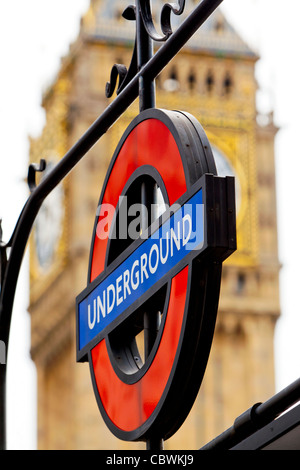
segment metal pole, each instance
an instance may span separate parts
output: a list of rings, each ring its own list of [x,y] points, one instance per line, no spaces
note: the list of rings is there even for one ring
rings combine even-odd
[[[141,10],[140,0],[136,0],[136,23],[137,45],[137,58],[138,72],[142,71],[143,68],[149,61],[153,56],[153,41],[149,36],[146,30],[142,19]],[[153,108],[155,107],[155,90],[154,77],[149,79],[148,77],[141,74],[139,78],[139,105],[140,113],[146,109]]]
[[[143,182],[141,188],[142,221],[142,233],[146,231],[151,224],[157,217],[156,211],[151,210],[156,200],[155,193],[157,192],[156,183],[151,187],[147,186],[145,182]],[[160,311],[153,311],[144,312],[144,342],[145,360],[149,357],[155,342],[159,328],[160,324]],[[153,216],[153,220],[151,220],[151,216]]]
[[[138,72],[142,71],[144,66],[153,56],[153,42],[146,30],[142,18],[140,0],[136,0],[136,17],[137,39],[137,58]],[[157,326],[159,323],[159,312],[144,312],[144,340],[145,360],[149,357],[157,335]],[[147,109],[155,107],[155,90],[154,77],[150,79],[146,76],[141,75],[139,79],[139,108],[141,112]],[[148,212],[149,210],[151,215],[151,206],[154,202],[154,187],[151,195],[145,183],[142,183],[141,192],[141,198],[142,210],[145,209],[145,213],[142,218],[142,230],[146,230],[151,222]],[[146,445],[147,450],[152,450],[163,449],[163,439],[159,438],[147,440]]]
[[[172,59],[183,48],[186,43],[220,4],[224,0],[203,0],[173,34],[138,72],[135,76],[85,133],[35,189],[31,193],[20,215],[10,241],[6,244],[0,244],[1,258],[7,253],[7,248],[11,248],[10,255],[1,279],[0,308],[0,341],[4,342],[8,351],[11,318],[16,286],[22,261],[30,233],[35,219],[44,200],[51,192],[67,175],[133,102],[139,95],[138,87],[141,82],[141,89],[146,90],[156,77]],[[5,418],[5,407],[6,365],[0,368],[0,428],[0,449],[6,449]],[[151,99],[154,107],[153,96],[145,91],[143,95],[145,100],[142,106],[151,107]]]

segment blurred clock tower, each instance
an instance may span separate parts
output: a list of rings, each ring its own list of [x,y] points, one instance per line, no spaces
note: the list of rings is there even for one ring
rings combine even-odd
[[[160,108],[186,110],[200,121],[210,140],[220,175],[230,174],[236,176],[238,251],[224,264],[219,314],[211,354],[204,382],[192,412],[180,431],[164,445],[166,449],[197,449],[229,427],[237,416],[256,402],[265,400],[274,394],[274,329],[279,313],[279,264],[277,250],[277,233],[274,146],[276,131],[271,115],[262,117],[257,114],[255,68],[258,57],[241,38],[218,10],[156,80],[156,106]],[[144,444],[124,443],[113,437],[102,421],[93,393],[88,364],[76,364],[75,297],[86,286],[89,254],[94,219],[105,173],[118,141],[127,126],[139,112],[136,102],[78,165],[67,178],[45,202],[39,215],[31,238],[30,255],[30,310],[32,329],[31,353],[37,369],[38,381],[38,445],[40,449],[131,449],[144,448]],[[135,26],[120,16],[129,3],[122,0],[92,0],[89,9],[82,19],[80,33],[61,63],[61,67],[54,82],[44,95],[42,104],[46,115],[46,122],[41,136],[31,140],[30,161],[36,162],[45,157],[50,169],[83,134],[109,104],[104,91],[113,63],[130,64]],[[159,14],[163,2],[156,0],[152,2],[154,14]],[[185,15],[199,2],[188,0]]]

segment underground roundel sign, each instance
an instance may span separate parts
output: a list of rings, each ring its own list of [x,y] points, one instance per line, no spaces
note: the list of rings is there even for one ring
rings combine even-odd
[[[93,234],[87,287],[77,298],[77,361],[89,361],[95,395],[102,415],[109,429],[120,439],[129,440],[168,439],[178,430],[188,415],[199,390],[206,366],[212,341],[218,305],[222,262],[236,249],[234,181],[232,177],[218,177],[211,148],[202,127],[192,116],[186,113],[152,109],[143,112],[129,125],[117,147],[106,176],[98,207]]]

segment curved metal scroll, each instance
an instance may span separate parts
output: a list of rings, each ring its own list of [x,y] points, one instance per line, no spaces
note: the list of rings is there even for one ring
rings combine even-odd
[[[160,20],[162,35],[158,33],[155,27],[150,2],[150,0],[141,0],[139,3],[139,7],[138,11],[141,17],[146,32],[151,39],[158,42],[165,42],[173,33],[171,22],[171,15],[172,13],[178,16],[183,13],[185,6],[185,0],[178,0],[178,3],[167,3],[163,6],[161,11]],[[136,39],[132,59],[129,68],[122,64],[114,64],[111,71],[110,81],[106,83],[105,93],[107,98],[111,97],[115,91],[118,79],[119,79],[119,84],[116,93],[119,94],[138,72],[137,55],[137,37]],[[137,9],[135,5],[129,5],[124,11],[122,15],[127,20],[133,21],[137,19]]]
[[[28,175],[27,180],[30,191],[31,192],[35,190],[36,186],[36,173],[45,171],[47,165],[46,160],[42,159],[40,159],[40,163],[38,164],[33,163],[29,165],[28,171]]]
[[[178,0],[178,3],[166,3],[162,8],[160,20],[161,28],[163,35],[158,34],[154,25],[152,13],[150,4],[150,0],[146,0],[140,3],[141,9],[141,13],[144,25],[147,32],[150,37],[155,41],[163,42],[167,40],[173,32],[171,24],[171,13],[172,13],[178,16],[182,14],[184,10],[185,6],[185,0]]]
[[[132,59],[128,70],[125,65],[119,64],[114,64],[111,71],[110,82],[106,83],[105,93],[107,98],[110,98],[113,94],[116,87],[117,81],[119,77],[119,85],[117,89],[117,94],[119,94],[125,87],[134,77],[138,71],[137,62],[137,42],[135,38],[135,44]],[[132,21],[136,20],[136,7],[133,5],[129,5],[124,11],[122,15],[125,19]]]

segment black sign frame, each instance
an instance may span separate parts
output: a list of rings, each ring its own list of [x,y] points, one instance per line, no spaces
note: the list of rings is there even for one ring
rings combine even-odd
[[[166,126],[172,135],[180,152],[186,180],[187,191],[175,202],[182,206],[186,202],[201,188],[203,192],[205,236],[204,244],[200,251],[190,253],[184,260],[133,304],[113,323],[81,351],[79,347],[78,305],[112,272],[133,252],[145,242],[143,241],[169,218],[169,210],[148,229],[147,237],[135,241],[94,280],[90,283],[94,245],[98,220],[96,215],[91,247],[87,287],[77,298],[77,361],[89,361],[94,390],[99,409],[108,427],[116,437],[125,440],[143,440],[152,442],[158,437],[162,440],[168,439],[179,429],[189,413],[199,390],[205,370],[211,346],[217,313],[221,279],[222,263],[236,248],[235,193],[233,177],[218,177],[210,144],[202,127],[191,114],[157,109],[148,109],[137,116],[126,130],[118,145],[113,157],[105,179],[98,206],[101,206],[109,179],[118,157],[123,147],[133,130],[145,121],[158,120]],[[111,332],[122,325],[131,314],[147,301],[177,273],[189,265],[187,293],[183,324],[178,347],[168,382],[154,411],[148,419],[134,430],[126,431],[114,423],[101,400],[93,366],[92,350],[98,342],[105,338],[112,367],[120,380],[129,385],[134,385],[143,380],[155,358],[161,340],[159,336],[146,362],[137,372],[128,374],[122,372],[114,359],[110,339]],[[128,347],[121,360],[125,361],[128,354]],[[142,175],[145,168],[141,166],[137,171]],[[150,167],[144,174],[151,174]],[[114,391],[114,386],[112,382],[111,395]],[[127,192],[127,185],[121,195]],[[118,355],[123,355],[119,348]]]

